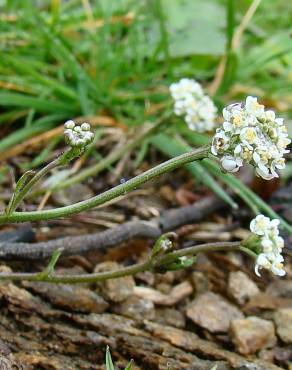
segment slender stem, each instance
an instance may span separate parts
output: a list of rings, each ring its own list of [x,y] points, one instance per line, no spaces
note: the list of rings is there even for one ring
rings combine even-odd
[[[78,173],[70,178],[55,185],[49,190],[53,191],[58,190],[70,187],[74,184],[79,183],[83,181],[92,176],[95,176],[104,170],[117,161],[140,144],[145,138],[156,131],[158,127],[160,127],[162,123],[165,123],[165,118],[164,118],[155,125],[148,126],[144,129],[140,130],[129,142],[113,151],[106,157],[94,165],[83,170]],[[41,191],[38,191],[37,194],[42,193],[47,190],[41,189]]]
[[[135,189],[145,183],[155,178],[182,166],[187,163],[197,160],[200,160],[207,157],[209,152],[209,146],[205,147],[199,148],[171,159],[129,180],[124,183],[91,198],[71,205],[49,210],[26,212],[15,212],[10,215],[0,214],[0,224],[16,222],[35,221],[54,219],[67,216],[91,209],[112,200],[113,199],[123,195]]]
[[[37,273],[0,273],[0,280],[9,280],[18,281],[22,280],[33,281],[41,281],[51,283],[67,283],[71,284],[84,283],[91,283],[132,275],[166,265],[175,261],[180,257],[194,255],[200,253],[204,253],[212,251],[231,250],[240,250],[250,255],[248,248],[242,248],[240,242],[216,242],[214,243],[210,243],[202,244],[174,251],[156,258],[154,258],[151,254],[145,262],[136,264],[113,271],[88,274],[74,275],[43,274]]]
[[[48,173],[53,169],[59,166],[61,166],[65,165],[71,161],[73,159],[81,154],[82,149],[78,148],[71,148],[70,150],[64,153],[59,157],[54,160],[48,164],[35,174],[31,179],[19,192],[15,197],[10,212],[10,214],[17,208],[20,203],[35,185]]]
[[[11,212],[12,212],[17,208],[20,203],[36,183],[49,172],[53,169],[59,166],[59,158],[58,158],[51,162],[43,168],[38,172],[36,174],[23,188],[16,196],[13,202],[13,207],[12,205]]]

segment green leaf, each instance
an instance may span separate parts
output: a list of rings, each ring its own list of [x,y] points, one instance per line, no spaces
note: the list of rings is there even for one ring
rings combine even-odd
[[[178,258],[174,261],[170,263],[160,266],[161,267],[163,271],[174,271],[187,268],[191,266],[195,263],[196,259],[196,256],[194,256],[188,257],[184,256]]]
[[[16,185],[15,190],[13,194],[5,211],[6,214],[9,215],[15,210],[15,199],[18,194],[26,184],[34,175],[35,172],[30,170],[31,171],[26,171],[20,178],[17,182]]]
[[[22,142],[31,137],[38,134],[46,131],[55,126],[55,122],[59,121],[63,119],[68,115],[64,114],[53,114],[51,115],[45,116],[33,122],[32,126],[22,128],[18,130],[13,132],[9,135],[0,141],[0,152],[4,152],[6,150],[10,147],[17,144],[17,143]]]
[[[194,0],[190,1],[178,0],[161,0],[162,4],[162,9],[165,17],[168,36],[169,48],[170,56],[175,57],[187,56],[192,54],[215,55],[223,55],[225,48],[225,42],[226,38],[223,30],[225,22],[224,8],[214,0]],[[149,31],[150,41],[157,43],[157,39],[159,39],[159,25],[153,25]]]
[[[203,160],[203,166],[209,169],[214,175],[218,175],[218,177],[233,189],[235,193],[239,195],[256,214],[260,213],[259,210],[265,213],[270,217],[279,219],[281,222],[280,227],[287,230],[292,235],[292,226],[287,222],[280,216],[263,200],[243,183],[232,174],[223,174],[218,166],[213,161],[209,160]]]
[[[106,351],[106,370],[115,370],[112,360],[110,352],[109,346],[107,346]]]
[[[17,57],[11,56],[5,56],[5,61],[11,65],[13,65],[16,70],[16,73],[21,73],[26,76],[32,76],[35,80],[43,85],[52,89],[61,94],[65,97],[72,99],[77,100],[77,95],[73,90],[62,83],[52,78],[50,78],[37,71],[30,63],[30,60],[21,59],[18,55]]]
[[[133,362],[133,361],[132,359],[126,367],[125,370],[132,370]]]
[[[50,277],[54,274],[55,267],[58,260],[61,255],[62,250],[61,248],[56,250],[53,253],[50,261],[46,268],[41,272],[38,275],[38,277],[40,281],[45,280]]]
[[[72,114],[77,111],[77,105],[67,104],[61,103],[61,102],[22,94],[18,93],[0,93],[0,105],[5,107],[10,106],[23,107],[31,109],[35,109],[36,111],[46,113],[67,112],[67,114]]]
[[[154,245],[151,253],[151,257],[153,258],[160,254],[161,252],[164,253],[171,249],[172,247],[172,242],[170,239],[171,236],[175,236],[175,233],[171,232],[161,235],[158,239],[157,239]]]

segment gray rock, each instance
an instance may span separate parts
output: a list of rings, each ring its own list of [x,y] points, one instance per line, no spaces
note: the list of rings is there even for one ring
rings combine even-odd
[[[277,333],[283,342],[292,344],[292,308],[283,308],[275,312],[274,317]]]
[[[275,331],[274,326],[272,321],[261,319],[257,317],[251,316],[244,319],[238,319],[232,320],[230,328],[230,334],[233,342],[238,352],[245,355],[252,354],[257,352],[262,349],[267,348],[271,348],[276,344],[277,340],[275,335]]]
[[[207,292],[209,289],[210,291],[210,283],[207,276],[203,273],[199,271],[194,271],[191,276],[191,282],[193,283],[195,290],[196,294],[201,294]]]
[[[230,322],[234,319],[241,319],[244,317],[241,311],[236,307],[221,297],[221,296],[211,292],[207,292],[199,296],[188,305],[186,310],[186,314],[188,318],[198,325],[210,331],[215,333],[220,332],[227,332],[230,326]]]
[[[120,277],[122,278],[111,279],[101,282],[97,283],[97,288],[99,292],[103,295],[105,299],[110,300],[114,302],[121,302],[125,300],[132,295],[135,286],[135,282],[132,276]],[[99,264],[95,267],[94,272],[103,272],[117,270],[121,268],[119,264],[115,262],[108,261]]]
[[[154,319],[155,315],[155,310],[153,302],[147,299],[140,298],[136,296],[132,296],[127,299],[118,305],[113,305],[113,312],[134,319],[138,321],[142,321],[145,319],[150,320]]]
[[[273,282],[267,287],[266,292],[266,293],[275,297],[288,298],[292,298],[292,280],[276,280]]]
[[[159,308],[157,309],[156,310],[156,314],[155,321],[163,325],[172,326],[178,328],[184,328],[185,326],[185,318],[183,314],[179,311],[172,308]]]
[[[49,301],[55,306],[69,310],[74,311],[89,313],[102,313],[108,308],[109,304],[99,295],[95,292],[89,289],[80,286],[63,284],[53,285],[41,282],[23,282],[23,286],[29,289],[38,294]]]
[[[229,296],[233,298],[238,304],[242,305],[246,303],[250,298],[260,293],[260,291],[256,284],[243,272],[239,271],[235,271],[237,272],[232,272],[229,274],[228,285],[228,292]]]

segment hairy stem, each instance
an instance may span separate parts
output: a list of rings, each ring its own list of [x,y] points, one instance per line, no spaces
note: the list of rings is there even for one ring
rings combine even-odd
[[[0,280],[8,280],[19,281],[23,280],[32,281],[41,281],[51,283],[66,283],[70,284],[85,283],[91,283],[132,275],[149,270],[155,269],[169,264],[177,260],[179,257],[195,255],[199,253],[204,253],[212,251],[231,250],[241,250],[251,256],[250,250],[246,248],[242,248],[240,242],[217,242],[202,244],[174,251],[155,258],[151,255],[145,262],[136,264],[113,271],[94,273],[90,274],[70,275],[47,274],[33,273],[0,273]]]
[[[64,217],[82,212],[103,204],[127,193],[135,189],[145,183],[153,179],[193,161],[200,160],[207,157],[209,152],[209,146],[190,151],[160,164],[153,168],[111,189],[89,199],[67,206],[49,210],[26,212],[15,212],[9,215],[2,213],[0,215],[0,224],[16,222],[35,221],[54,219]]]
[[[116,162],[121,158],[139,145],[149,136],[153,134],[168,120],[171,115],[168,110],[155,124],[144,124],[141,129],[137,130],[132,137],[128,140],[126,144],[122,146],[119,146],[115,149],[107,156],[103,158],[97,163],[82,170],[76,174],[73,174],[70,178],[60,181],[52,186],[48,189],[41,188],[30,194],[30,197],[34,197],[46,193],[48,190],[52,192],[67,188],[77,183],[79,183],[89,178],[90,177],[95,176]]]
[[[65,165],[75,158],[80,155],[82,150],[79,148],[71,148],[70,150],[62,154],[62,155],[51,162],[44,167],[33,176],[15,197],[9,213],[11,214],[17,208],[20,203],[36,184],[47,174],[53,169],[57,167]]]

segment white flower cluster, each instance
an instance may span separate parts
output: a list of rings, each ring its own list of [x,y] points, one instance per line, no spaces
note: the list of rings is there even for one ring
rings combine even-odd
[[[75,122],[72,120],[68,120],[70,121],[65,122],[64,127],[65,128],[64,132],[65,140],[68,145],[72,147],[84,147],[92,142],[94,138],[94,134],[90,130],[90,124],[88,123],[82,123],[81,126],[75,125]]]
[[[217,129],[216,133],[213,139],[211,150],[213,154],[221,158],[222,167],[229,172],[236,172],[242,166],[244,162],[252,164],[256,169],[256,173],[264,179],[269,180],[278,176],[276,170],[285,168],[285,162],[283,155],[289,152],[286,148],[291,142],[282,118],[276,118],[274,112],[270,110],[265,111],[264,106],[259,104],[256,97],[247,96],[245,104],[238,103],[227,106],[223,111],[224,122],[222,128]]]
[[[177,83],[170,84],[170,93],[175,102],[174,105],[174,111],[176,115],[181,116],[183,115],[186,122],[190,129],[199,132],[203,132],[210,131],[214,129],[217,114],[217,110],[212,100],[206,95],[205,95],[201,85],[193,79],[183,78]]]
[[[281,253],[284,246],[284,242],[283,238],[279,236],[279,232],[278,228],[280,221],[277,219],[271,220],[263,215],[259,215],[251,221],[250,226],[250,230],[260,238],[261,248],[262,246],[262,252],[258,256],[256,261],[255,270],[256,274],[260,277],[259,269],[264,268],[271,270],[275,275],[283,276],[286,273],[283,267],[283,263],[284,259]]]

